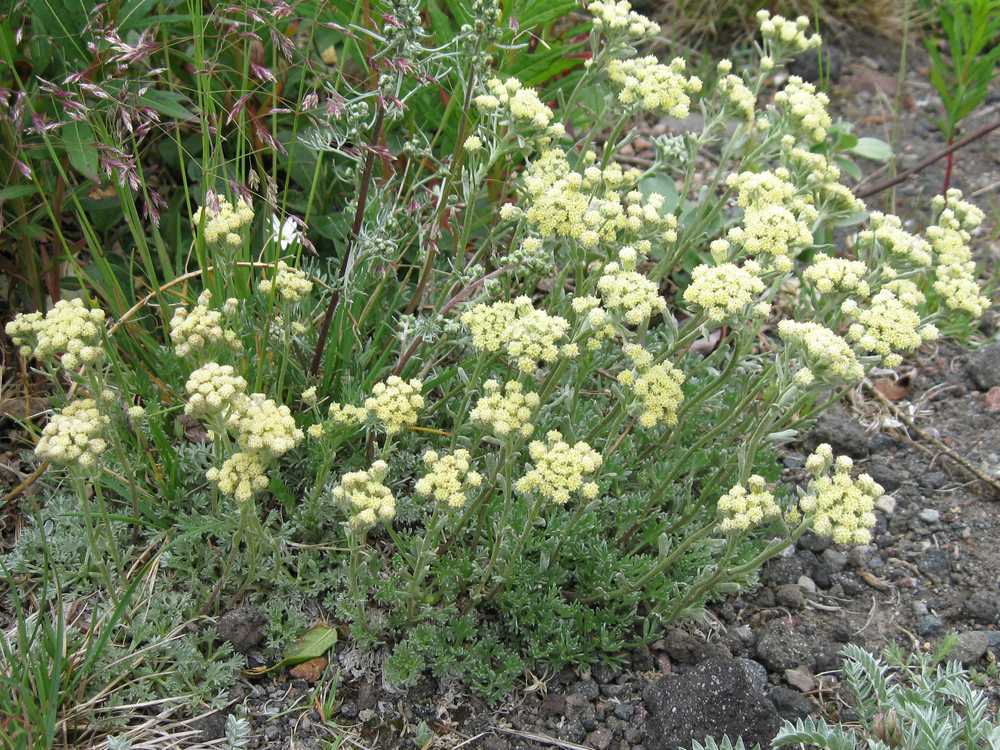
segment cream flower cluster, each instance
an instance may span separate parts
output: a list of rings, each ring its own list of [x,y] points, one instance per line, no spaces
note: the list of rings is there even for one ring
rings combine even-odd
[[[864,299],[870,295],[870,287],[866,279],[870,269],[861,261],[828,256],[824,253],[818,253],[811,264],[804,271],[803,278],[812,284],[820,294],[827,294],[834,291],[853,292]]]
[[[801,248],[812,244],[813,238],[808,221],[815,219],[815,210],[803,204],[799,206],[800,210],[798,215],[784,205],[772,204],[746,210],[741,226],[731,228],[727,235],[730,242],[741,246],[750,256],[770,256],[776,270],[786,272],[792,268],[792,258]]]
[[[417,495],[430,498],[437,502],[446,504],[451,508],[460,508],[466,504],[468,491],[480,487],[483,478],[478,472],[470,470],[470,454],[468,450],[460,449],[451,454],[440,455],[431,449],[423,454],[423,461],[428,470],[426,474],[416,482],[414,489]]]
[[[790,76],[784,89],[775,94],[774,101],[779,110],[789,117],[794,127],[804,138],[813,143],[823,142],[832,123],[831,117],[826,110],[830,100],[825,93],[817,92],[814,85],[797,76]]]
[[[732,63],[728,60],[722,60],[718,66],[719,72],[723,74],[718,80],[716,85],[719,93],[725,101],[745,121],[752,122],[755,116],[756,98],[741,78],[730,73]]]
[[[248,201],[241,197],[231,202],[224,199],[219,199],[217,208],[206,206],[196,209],[192,218],[193,226],[198,227],[201,223],[204,214],[204,237],[206,242],[210,244],[222,244],[232,247],[239,247],[242,243],[241,230],[253,222],[254,214],[253,208]]]
[[[71,300],[60,300],[43,316],[39,313],[19,313],[4,328],[23,356],[33,356],[41,361],[52,359],[58,355],[60,363],[66,370],[97,363],[103,356],[101,337],[105,321],[105,313],[101,308],[88,309],[82,299],[76,298]]]
[[[204,290],[198,298],[197,303],[190,311],[183,307],[178,307],[170,321],[170,337],[178,356],[186,356],[200,351],[209,346],[221,343],[237,350],[241,349],[242,345],[235,332],[223,326],[223,312],[209,308],[212,296],[210,290]]]
[[[841,171],[824,156],[795,145],[795,138],[789,135],[783,140],[785,161],[792,174],[793,182],[812,191],[815,206],[827,212],[848,214],[862,212],[866,209],[864,202],[856,197],[848,187],[840,183]]]
[[[753,475],[748,479],[746,487],[738,483],[719,499],[717,505],[718,511],[723,517],[719,525],[720,530],[724,532],[740,532],[759,526],[765,522],[779,517],[781,512],[773,494],[767,490],[765,479],[758,475]]]
[[[632,10],[631,3],[626,0],[595,0],[589,4],[587,9],[594,16],[593,27],[598,30],[615,31],[624,31],[632,40],[639,40],[659,34],[660,26],[642,15]]]
[[[748,261],[742,267],[731,263],[725,263],[715,266],[701,264],[693,269],[691,281],[683,293],[683,298],[688,304],[701,308],[713,322],[719,323],[728,318],[742,315],[748,307],[756,302],[756,298],[764,291],[765,285],[759,277],[760,269],[759,265],[752,261]]]
[[[300,443],[304,436],[302,430],[297,427],[295,420],[288,406],[279,404],[262,393],[255,393],[242,400],[235,425],[239,444],[246,451],[264,455],[270,458],[276,458],[286,453]]]
[[[737,202],[740,207],[746,209],[787,204],[792,202],[796,195],[796,186],[789,181],[790,175],[789,171],[782,167],[772,171],[753,172],[747,171],[730,174],[727,178],[726,182],[729,187],[737,191]]]
[[[969,230],[976,228],[983,221],[983,212],[975,206],[962,200],[962,192],[951,188],[946,196],[935,196],[934,205],[940,212],[937,225],[928,227],[926,233],[934,252],[936,261],[934,289],[943,299],[945,306],[950,309],[963,311],[975,318],[981,317],[989,307],[989,300],[981,293],[976,276],[976,267],[969,245],[971,238]]]
[[[110,423],[110,418],[100,412],[96,402],[91,398],[76,399],[67,405],[59,412],[54,414],[45,427],[35,449],[35,454],[44,460],[57,464],[68,465],[74,464],[82,468],[92,467],[108,446],[103,434]]]
[[[529,297],[522,296],[511,302],[502,301],[497,303],[476,305],[461,316],[461,320],[471,333],[474,347],[482,351],[495,352],[501,349],[515,362],[520,370],[528,374],[534,373],[540,363],[550,364],[556,361],[560,354],[558,343],[567,333],[570,324],[565,319],[534,308]]]
[[[821,374],[830,373],[838,379],[851,383],[856,383],[864,377],[864,370],[847,341],[823,325],[813,322],[799,322],[787,319],[780,321],[778,328],[779,335],[784,341],[799,346],[805,354],[808,365]],[[801,375],[799,383],[808,384],[809,376]]]
[[[538,237],[528,236],[523,239],[516,249],[510,252],[504,260],[504,265],[511,265],[531,273],[544,273],[551,270],[553,263],[552,252],[545,249],[543,240]]]
[[[365,422],[368,416],[368,412],[365,408],[353,405],[334,402],[330,404],[328,411],[329,417],[335,424],[354,427],[359,425]]]
[[[531,419],[540,402],[539,394],[529,391],[525,391],[519,382],[511,380],[502,385],[497,380],[489,379],[483,385],[485,393],[476,403],[470,415],[472,420],[489,427],[496,436],[503,438],[516,432],[526,439],[535,431]]]
[[[234,497],[237,501],[244,502],[249,500],[257,493],[267,488],[269,484],[264,458],[260,454],[253,452],[236,452],[226,459],[221,468],[211,467],[206,474],[206,478],[216,486],[222,494]]]
[[[931,325],[921,325],[920,316],[912,305],[908,304],[890,288],[882,288],[870,301],[869,305],[863,308],[848,307],[847,312],[857,320],[849,327],[847,337],[865,352],[879,355],[886,367],[896,367],[903,361],[900,352],[913,352],[925,341],[932,340],[937,337],[937,330]]]
[[[557,149],[549,149],[528,165],[524,181],[527,198],[526,219],[544,237],[555,236],[573,238],[590,249],[602,242],[615,242],[623,232],[658,234],[665,242],[676,241],[677,218],[671,214],[662,215],[663,196],[655,192],[644,198],[639,191],[632,189],[642,173],[633,168],[625,170],[615,162],[602,169],[594,164],[597,155],[590,151],[583,156],[587,165],[581,174],[570,167],[565,153]],[[624,198],[620,192],[628,188]]]
[[[608,70],[610,80],[619,87],[618,101],[626,105],[635,104],[648,111],[664,114],[678,118],[686,118],[690,112],[691,96],[701,91],[702,83],[698,77],[685,77],[686,62],[681,58],[674,58],[669,65],[660,64],[654,56],[620,60],[611,60]]]
[[[264,279],[259,282],[259,288],[262,293],[269,294],[275,286],[279,295],[286,301],[295,302],[312,292],[313,283],[305,273],[299,269],[290,266],[279,260],[274,280]]]
[[[684,373],[667,362],[653,364],[651,354],[638,344],[627,344],[623,349],[625,354],[633,363],[635,369],[622,371],[617,378],[622,385],[629,388],[638,400],[640,405],[639,424],[646,429],[661,425],[674,426],[677,422],[677,411],[683,399],[681,386],[685,379]]]
[[[416,424],[419,410],[424,407],[424,399],[421,394],[422,382],[418,379],[405,380],[395,375],[391,375],[384,381],[375,384],[372,390],[372,396],[365,400],[364,408],[384,425],[387,435],[394,435],[405,427]]]
[[[624,247],[619,252],[619,262],[608,263],[596,285],[608,310],[620,312],[629,325],[636,326],[648,321],[651,316],[666,309],[666,300],[659,294],[657,285],[635,270],[638,256],[636,250],[631,247]]]
[[[545,441],[535,440],[529,446],[529,454],[534,466],[514,484],[516,491],[522,494],[535,494],[555,504],[564,505],[578,492],[584,499],[595,499],[599,491],[596,482],[584,480],[587,476],[596,472],[602,464],[602,457],[583,441],[571,445],[564,440],[561,432],[553,430],[547,434]]]
[[[543,130],[549,138],[562,136],[566,130],[560,123],[552,125],[553,111],[540,100],[534,89],[525,86],[516,78],[510,77],[503,81],[497,78],[489,79],[486,83],[487,93],[475,97],[474,102],[481,112],[491,113],[503,110],[508,113],[515,122],[539,130]]]
[[[897,216],[880,212],[871,212],[869,222],[870,228],[859,233],[858,238],[860,243],[873,243],[890,254],[920,267],[931,266],[932,258],[928,244],[925,240],[906,231],[902,227],[901,219]]]
[[[830,537],[838,544],[867,544],[871,539],[871,528],[875,526],[874,503],[884,492],[883,488],[867,474],[861,474],[855,481],[850,474],[854,464],[849,457],[840,456],[833,462],[832,450],[828,444],[821,444],[807,460],[806,467],[814,476],[807,488],[807,494],[798,501],[802,511],[812,515],[811,525],[814,532],[821,536]],[[836,468],[831,476],[828,472],[832,462]]]
[[[589,351],[598,350],[603,342],[614,337],[617,332],[609,314],[600,304],[600,299],[592,296],[573,297],[571,305],[574,312],[579,316],[583,317],[584,324],[581,328],[581,334],[586,337],[586,345]]]
[[[236,373],[232,366],[209,362],[192,372],[187,381],[185,388],[188,395],[184,413],[198,419],[212,419],[220,416],[225,418],[237,414],[244,405],[247,381]]]
[[[349,522],[352,528],[359,530],[366,530],[380,521],[390,521],[395,517],[396,511],[395,499],[390,489],[383,483],[388,474],[388,465],[383,460],[376,460],[367,471],[348,472],[342,477],[341,481],[333,490],[333,496],[350,516]]]
[[[777,14],[772,16],[768,10],[759,10],[756,16],[762,36],[765,40],[779,45],[786,51],[793,55],[806,50],[815,48],[820,46],[822,42],[821,36],[817,33],[807,37],[805,32],[809,27],[809,19],[805,16],[799,16],[794,21]]]

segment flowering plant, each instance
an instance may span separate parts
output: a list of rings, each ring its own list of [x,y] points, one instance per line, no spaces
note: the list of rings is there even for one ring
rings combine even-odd
[[[392,17],[378,43],[410,56],[381,66],[379,96],[338,91],[323,117],[370,141],[363,151],[323,146],[350,164],[346,208],[353,228],[334,235],[340,255],[332,268],[308,255],[310,226],[276,219],[272,194],[207,195],[188,226],[196,266],[107,323],[96,303],[79,301],[16,317],[6,330],[63,397],[35,449],[39,458],[64,466],[77,491],[95,549],[82,564],[99,568],[109,598],[129,574],[128,557],[152,546],[174,590],[191,600],[184,616],[217,611],[220,601],[250,599],[280,619],[315,610],[347,626],[359,646],[387,649],[387,679],[407,685],[427,667],[500,696],[526,667],[619,659],[627,645],[656,638],[667,624],[752,581],[758,568],[809,529],[843,543],[867,542],[880,486],[822,445],[810,459],[800,492],[780,481],[774,452],[875,367],[893,367],[938,335],[942,321],[975,319],[989,304],[978,289],[970,242],[984,215],[954,190],[936,200],[923,234],[907,232],[899,218],[872,212],[841,183],[826,96],[794,77],[764,105],[768,76],[792,56],[821,43],[805,21],[761,13],[756,63],[742,71],[720,60],[715,81],[700,81],[680,59],[665,64],[634,50],[659,30],[622,0],[592,1],[587,63],[551,97],[502,71],[504,45],[475,31],[502,12],[498,4],[477,0],[470,10],[478,20],[455,39],[459,72],[448,79],[462,113],[456,140],[444,157],[434,138],[392,149],[407,132],[406,99],[423,85],[442,51],[421,44],[420,17]],[[701,130],[656,139],[656,158],[640,167],[620,159],[636,122],[648,113],[684,118],[696,109],[704,116]],[[834,228],[860,226],[847,242],[832,242]],[[706,148],[718,151],[710,168],[699,157]]]

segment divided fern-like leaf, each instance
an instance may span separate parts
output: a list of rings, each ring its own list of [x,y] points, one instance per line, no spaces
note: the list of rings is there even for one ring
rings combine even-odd
[[[857,750],[857,743],[855,737],[838,726],[828,724],[823,718],[807,718],[797,720],[794,724],[788,723],[781,727],[772,743],[772,748],[794,746],[798,744],[817,747],[826,750]]]

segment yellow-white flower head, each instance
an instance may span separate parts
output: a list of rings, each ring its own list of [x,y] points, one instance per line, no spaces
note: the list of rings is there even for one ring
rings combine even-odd
[[[788,169],[780,168],[774,171],[750,172],[748,171],[730,174],[727,179],[727,185],[737,191],[737,197],[738,205],[745,209],[787,204],[792,203],[797,191],[795,186],[789,180]]]
[[[364,406],[384,427],[387,434],[392,435],[397,433],[405,427],[417,424],[419,410],[424,407],[424,400],[421,394],[422,382],[418,379],[405,380],[395,375],[391,375],[386,380],[375,384],[372,390],[372,396],[366,399]]]
[[[423,460],[428,472],[417,481],[414,488],[417,495],[430,498],[439,503],[443,503],[453,508],[460,508],[466,504],[469,491],[479,487],[482,482],[482,476],[470,468],[470,452],[460,448],[453,453],[441,455],[431,450],[424,453]]]
[[[503,438],[516,433],[526,438],[533,434],[534,428],[531,419],[540,402],[539,396],[533,392],[524,390],[519,382],[511,380],[502,385],[498,381],[491,379],[483,384],[484,394],[476,403],[470,414],[471,419],[490,428],[497,437]]]
[[[684,291],[683,298],[688,304],[702,309],[713,322],[719,323],[727,319],[744,314],[747,309],[757,301],[756,297],[763,292],[765,287],[763,282],[759,277],[760,268],[756,263],[748,262],[741,267],[731,263],[725,263],[715,266],[701,264],[693,269],[691,282]]]
[[[105,323],[105,312],[99,308],[88,309],[82,299],[58,300],[44,317],[39,313],[19,313],[4,329],[24,356],[32,356],[41,361],[53,360],[58,355],[61,366],[68,370],[97,363],[104,355],[101,339]]]
[[[259,453],[272,458],[281,456],[296,446],[304,437],[303,431],[297,427],[294,417],[287,406],[278,404],[261,393],[255,393],[243,400],[235,427],[238,442],[244,451]]]
[[[594,16],[593,25],[595,29],[610,32],[622,32],[629,38],[633,40],[639,40],[653,36],[659,33],[660,25],[632,10],[631,3],[626,0],[595,0],[588,5],[587,10]]]
[[[781,512],[773,494],[767,490],[766,480],[758,475],[752,475],[745,486],[738,483],[719,499],[717,508],[722,518],[718,527],[724,532],[736,532],[749,530],[779,517]]]
[[[505,110],[516,123],[535,129],[545,129],[549,127],[553,116],[552,110],[541,101],[534,89],[525,86],[516,78],[510,77],[505,80],[493,78],[486,82],[487,93],[478,96],[473,100],[482,113],[491,113],[501,109]]]
[[[235,332],[223,326],[223,312],[208,307],[211,301],[211,291],[205,290],[199,297],[196,305],[189,311],[183,307],[178,307],[170,320],[170,337],[177,354],[182,357],[202,350],[216,344],[223,344],[234,349],[241,349],[242,345]]]
[[[952,228],[970,231],[980,226],[984,218],[984,212],[975,205],[963,200],[963,195],[961,190],[950,188],[944,196],[940,195],[936,196],[932,199],[932,205],[935,210],[942,213],[938,218],[938,224],[952,226]]]
[[[328,411],[329,417],[335,424],[354,427],[363,423],[367,420],[368,412],[365,408],[353,405],[334,402],[330,404]]]
[[[859,382],[864,377],[864,370],[847,341],[829,329],[816,322],[799,322],[785,319],[778,324],[778,335],[787,343],[798,346],[804,354],[807,366],[823,375],[828,374],[837,379],[851,383]],[[800,385],[809,385],[803,381],[809,376],[802,375]]]
[[[93,399],[86,398],[75,400],[53,415],[45,427],[34,451],[38,457],[55,464],[74,465],[83,468],[91,468],[108,446],[104,436],[106,428],[110,423],[110,418],[102,413]]]
[[[383,483],[388,474],[388,466],[385,461],[378,460],[366,471],[349,472],[343,476],[340,483],[333,489],[333,496],[350,517],[349,522],[352,528],[365,531],[380,521],[385,522],[391,521],[395,517],[396,511],[395,499],[390,489]]]
[[[648,321],[651,316],[666,309],[666,301],[658,292],[658,286],[635,270],[637,255],[632,247],[624,247],[619,254],[620,262],[609,263],[605,266],[603,275],[599,278],[597,286],[607,308],[613,311],[620,312],[629,325],[636,326]]]
[[[681,58],[674,58],[669,65],[660,64],[654,56],[620,60],[613,60],[609,63],[608,72],[610,80],[619,87],[618,99],[622,104],[639,106],[644,110],[668,115],[679,118],[686,118],[690,112],[691,96],[701,90],[701,81],[696,77],[685,77],[686,62]]]
[[[849,327],[847,337],[863,352],[879,355],[886,367],[897,367],[902,361],[901,352],[913,352],[926,340],[932,340],[936,335],[936,330],[929,326],[922,326],[920,317],[914,307],[907,304],[891,288],[882,288],[870,301],[868,305],[854,310],[855,322]]]
[[[832,451],[828,444],[822,444],[807,460],[806,466],[814,476],[807,488],[805,496],[800,499],[799,506],[804,513],[811,514],[811,525],[814,532],[821,536],[830,537],[838,544],[867,544],[871,539],[871,528],[875,526],[874,503],[884,492],[883,488],[866,473],[854,480],[851,475],[853,463],[849,457],[841,456],[832,461]],[[833,474],[828,473],[831,462],[834,466]]]
[[[897,216],[880,212],[871,212],[869,223],[870,228],[859,233],[858,238],[860,243],[875,243],[878,247],[891,255],[920,267],[930,266],[932,258],[927,241],[904,230],[901,219]]]
[[[549,431],[544,441],[536,440],[529,445],[529,453],[533,466],[525,475],[516,481],[515,490],[522,494],[534,494],[560,506],[566,504],[573,495],[578,493],[585,499],[596,499],[599,489],[594,481],[585,482],[586,477],[596,472],[602,464],[601,456],[582,440],[570,446],[559,431]]]
[[[755,117],[756,97],[739,76],[728,74],[720,78],[717,83],[717,88],[726,105],[730,107],[744,120],[749,123],[753,122]]]
[[[677,411],[683,399],[681,386],[685,379],[684,373],[667,362],[656,364],[652,364],[652,357],[647,350],[636,344],[627,344],[622,349],[633,363],[634,369],[626,370],[619,374],[618,381],[632,392],[640,405],[639,424],[646,429],[661,425],[674,426],[677,422]]]
[[[976,226],[981,219],[979,210],[963,201],[960,205],[962,220],[950,206],[943,209],[939,220],[944,219],[941,224],[927,227],[926,234],[934,253],[936,263],[934,269],[935,280],[934,289],[941,297],[946,307],[952,310],[963,311],[975,318],[981,317],[989,307],[989,299],[981,293],[977,278],[976,265],[969,246],[970,236],[964,225]],[[958,199],[953,196],[951,205],[955,205]]]
[[[798,215],[784,205],[772,204],[746,209],[741,226],[735,227],[728,232],[727,237],[733,244],[740,245],[751,256],[770,256],[778,269],[785,271],[790,267],[790,258],[795,256],[799,249],[811,245],[813,241],[809,221],[815,218],[815,210],[800,204]]]
[[[781,15],[772,15],[766,10],[759,10],[756,16],[761,33],[766,43],[779,46],[783,52],[793,55],[809,49],[813,49],[821,45],[821,38],[819,34],[805,35],[809,26],[808,17],[800,16],[794,20],[787,19]]]
[[[248,501],[257,493],[267,488],[269,484],[264,457],[256,452],[236,452],[226,459],[221,468],[211,467],[205,477],[216,486],[222,494],[233,497],[240,502]]]
[[[241,197],[233,201],[218,199],[217,207],[204,206],[196,210],[192,218],[192,224],[197,229],[200,225],[204,214],[204,239],[208,244],[237,247],[242,243],[241,230],[253,222],[254,214],[253,208],[248,201]]]
[[[288,265],[283,261],[278,261],[274,280],[264,279],[259,282],[259,290],[264,294],[269,294],[275,287],[279,296],[286,301],[295,302],[309,294],[313,288],[313,283],[303,271]]]
[[[852,292],[863,298],[869,297],[870,287],[866,278],[869,273],[868,267],[861,261],[832,257],[822,253],[818,253],[811,264],[804,271],[803,278],[814,286],[818,294],[827,294],[835,291],[842,292]]]
[[[232,366],[210,362],[193,371],[188,379],[185,388],[188,398],[183,412],[197,419],[212,418],[218,416],[226,417],[239,411],[244,405],[247,381],[237,374]]]
[[[517,365],[523,373],[534,373],[540,363],[549,364],[556,361],[560,355],[559,341],[564,338],[569,328],[569,323],[565,319],[534,308],[529,297],[522,296],[511,302],[501,302],[477,305],[465,312],[460,319],[472,334],[473,346],[482,351],[493,352],[502,349]]]
[[[805,81],[797,76],[790,76],[784,89],[775,94],[774,101],[779,110],[787,116],[796,132],[808,142],[817,143],[824,141],[832,122],[827,110],[829,99],[825,93],[817,92],[814,85]]]

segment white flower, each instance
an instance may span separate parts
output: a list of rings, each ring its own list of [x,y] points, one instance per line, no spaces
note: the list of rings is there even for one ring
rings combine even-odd
[[[287,250],[290,246],[301,242],[302,235],[299,229],[297,220],[291,216],[287,216],[282,223],[276,214],[272,214],[271,219],[272,234],[271,241],[280,246],[282,251]]]

